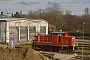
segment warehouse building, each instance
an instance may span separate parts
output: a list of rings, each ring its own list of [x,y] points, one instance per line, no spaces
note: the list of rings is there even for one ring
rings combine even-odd
[[[19,18],[8,18],[4,19],[6,18],[1,18],[0,21],[0,41],[3,42],[9,42],[13,40],[14,42],[18,42],[31,41],[31,40],[34,35],[41,34],[48,34],[48,22],[46,20],[42,19],[33,19]]]

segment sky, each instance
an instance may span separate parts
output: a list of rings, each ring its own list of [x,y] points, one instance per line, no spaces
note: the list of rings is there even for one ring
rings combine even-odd
[[[80,15],[84,14],[84,9],[88,7],[89,9],[89,13],[90,11],[90,0],[0,0],[0,12],[4,12],[5,13],[9,12],[10,13],[15,12],[13,13],[18,12],[21,10],[23,11],[21,12],[27,14],[28,12],[29,11],[41,9],[45,9],[46,7],[52,5],[49,3],[58,3],[64,12],[66,10],[71,10],[73,15]]]

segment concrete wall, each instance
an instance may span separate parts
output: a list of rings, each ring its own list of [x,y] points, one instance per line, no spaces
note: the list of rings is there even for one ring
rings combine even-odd
[[[9,42],[10,40],[11,35],[10,37],[10,32],[12,36],[12,34],[17,34],[18,34],[18,38],[14,35],[15,36],[11,38],[14,38],[16,39],[14,40],[18,40],[16,42],[29,41],[31,41],[30,36],[30,31],[29,33],[30,29],[30,26],[35,27],[36,33],[35,31],[36,36],[38,33],[37,32],[41,33],[40,32],[40,28],[41,26],[45,27],[45,34],[48,34],[48,22],[44,20],[40,19],[41,20],[36,20],[26,19],[18,20],[20,19],[14,20],[16,19],[8,21],[6,23],[6,42]],[[20,34],[23,32],[24,32],[24,30],[26,31],[27,29],[27,33]],[[28,38],[26,40],[22,40],[21,37],[24,38]],[[14,31],[15,33],[11,33],[13,31],[13,29],[16,29]],[[27,35],[27,37],[23,36],[26,35]],[[21,29],[25,29],[23,30],[21,30]],[[21,33],[21,31],[22,31],[22,32]],[[12,31],[11,31],[11,30],[12,30]]]

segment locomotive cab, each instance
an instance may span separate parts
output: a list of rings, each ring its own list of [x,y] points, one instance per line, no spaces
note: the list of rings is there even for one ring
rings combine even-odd
[[[55,44],[57,44],[61,42],[62,40],[62,36],[66,35],[65,34],[65,32],[51,32],[52,39],[52,43]]]
[[[68,36],[68,33],[66,32],[51,32],[52,37],[52,41],[53,45],[57,45],[63,47],[61,46],[65,47],[69,47],[70,50],[74,50],[75,44],[75,36]]]

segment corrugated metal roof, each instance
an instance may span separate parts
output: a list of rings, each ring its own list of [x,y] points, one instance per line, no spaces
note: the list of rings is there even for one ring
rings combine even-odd
[[[5,15],[0,15],[0,18],[7,18],[7,16]]]
[[[25,20],[27,18],[0,18],[0,21],[10,21],[21,20]]]
[[[25,20],[35,22],[39,22],[44,21],[48,23],[49,22],[43,19],[33,19],[21,18],[0,18],[0,21],[14,21],[21,20]]]
[[[59,32],[50,32],[53,33],[57,33],[55,34],[59,33],[61,34],[64,33],[66,32],[61,32],[57,31]]]
[[[49,22],[43,19],[29,19],[33,22],[39,22],[44,21],[48,23]]]

